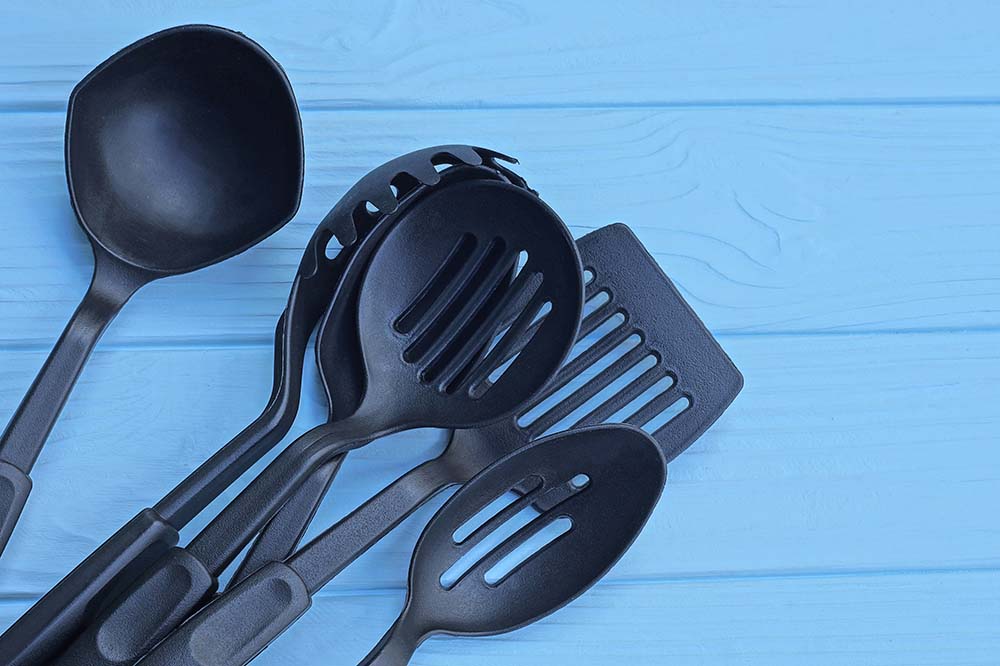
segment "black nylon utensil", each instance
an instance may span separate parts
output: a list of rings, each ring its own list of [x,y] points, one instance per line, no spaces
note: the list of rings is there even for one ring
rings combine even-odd
[[[355,317],[340,313],[356,306],[356,298],[345,299],[343,306],[329,308],[336,288],[345,281],[347,264],[385,214],[393,212],[402,198],[422,196],[428,188],[442,182],[435,166],[462,170],[464,176],[517,181],[517,177],[496,160],[512,160],[487,149],[458,145],[427,148],[393,159],[364,176],[325,217],[311,237],[294,280],[286,309],[279,319],[275,339],[275,372],[271,396],[260,416],[151,509],[145,509],[100,546],[0,637],[0,663],[16,666],[46,663],[80,632],[84,622],[95,617],[103,602],[112,598],[178,541],[181,528],[286,435],[297,414],[301,392],[302,373],[308,340],[324,313],[331,308],[339,313],[325,319],[319,338],[328,342],[317,346],[317,359],[333,416],[342,417],[355,411],[364,389],[363,370],[343,361],[339,348],[356,334]],[[328,258],[326,248],[335,237],[343,247],[334,259]],[[320,482],[328,484],[337,470],[328,468]],[[367,207],[376,200],[383,214],[372,214]],[[353,295],[359,274],[343,290]]]
[[[741,374],[633,233],[623,224],[613,224],[590,233],[577,241],[584,269],[592,277],[586,286],[587,309],[579,333],[580,339],[569,359],[545,390],[513,417],[479,429],[455,431],[444,453],[405,474],[331,528],[321,558],[331,569],[340,572],[427,501],[445,488],[465,482],[492,462],[549,432],[609,422],[623,422],[650,430],[669,462],[686,449],[721,415],[743,387]],[[285,560],[305,526],[289,518],[283,523],[267,526],[250,552],[237,580],[269,562]],[[298,520],[308,522],[312,512],[301,508]]]
[[[586,591],[618,561],[639,534],[660,497],[666,478],[666,464],[658,445],[643,431],[624,425],[603,425],[556,434],[516,451],[492,465],[460,489],[431,520],[418,541],[411,561],[408,596],[401,616],[361,666],[404,666],[422,641],[435,634],[482,636],[510,632],[554,612]],[[140,666],[241,666],[250,661],[309,608],[312,596],[336,573],[322,559],[324,534],[286,562],[271,563],[207,606],[143,659]],[[512,489],[522,496],[492,516],[482,513]],[[464,538],[458,535],[478,515],[487,519]],[[508,521],[516,527],[501,533]],[[559,534],[545,535],[554,526]]]
[[[62,664],[129,664],[183,620],[214,587],[217,577],[302,483],[334,457],[384,434],[409,427],[474,425],[505,416],[542,387],[559,366],[575,339],[583,296],[579,259],[569,233],[551,210],[525,189],[505,182],[465,181],[437,190],[412,205],[401,204],[398,217],[369,262],[359,297],[358,326],[368,383],[362,403],[353,416],[315,428],[291,445],[186,548],[171,550],[108,609],[55,663]],[[504,363],[546,302],[552,306],[535,333],[510,364]],[[528,259],[509,285],[508,279],[522,251]],[[491,353],[477,357],[484,345],[495,339]],[[519,313],[508,329],[501,328],[513,313]]]
[[[139,288],[153,280],[206,267],[242,252],[283,226],[299,208],[303,173],[302,126],[291,87],[281,68],[260,46],[239,33],[211,26],[182,26],[151,35],[117,53],[94,70],[75,87],[69,99],[65,142],[67,179],[75,213],[92,246],[96,264],[90,287],[0,439],[0,553],[6,545],[31,490],[30,472],[95,344],[116,314]]]

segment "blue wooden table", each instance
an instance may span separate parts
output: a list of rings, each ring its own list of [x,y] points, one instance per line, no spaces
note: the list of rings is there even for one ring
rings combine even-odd
[[[1000,663],[1000,50],[1000,6],[992,2],[535,2],[231,1],[53,2],[6,0],[0,15],[0,421],[13,411],[86,286],[91,268],[89,249],[73,217],[64,184],[62,138],[66,97],[78,78],[121,46],[168,25],[202,21],[239,29],[260,42],[286,67],[302,108],[308,154],[302,210],[291,224],[259,247],[217,267],[150,286],[128,307],[103,340],[34,471],[36,490],[0,567],[0,627],[4,627],[140,507],[149,505],[258,413],[269,392],[272,330],[306,240],[322,215],[359,176],[392,156],[431,144],[467,141],[518,155],[522,172],[579,235],[616,220],[630,224],[744,371],[747,387],[728,413],[673,466],[665,498],[634,549],[594,591],[540,624],[504,637],[478,640],[434,639],[419,650],[415,665],[679,664],[993,665]],[[326,587],[312,611],[258,661],[262,664],[356,664],[400,610],[410,549],[437,501]],[[441,433],[425,431],[394,437],[351,455],[317,521],[327,524],[442,445]],[[321,393],[313,373],[295,435],[322,418]]]

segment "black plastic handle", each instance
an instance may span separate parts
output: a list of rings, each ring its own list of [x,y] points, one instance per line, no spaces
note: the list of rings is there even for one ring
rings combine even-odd
[[[260,533],[229,583],[231,589],[255,572],[270,563],[283,561],[292,554],[299,544],[343,462],[344,457],[339,456],[324,465],[297,489],[295,493]]]
[[[92,351],[106,328],[137,289],[150,280],[150,276],[102,254],[98,253],[92,283],[7,426],[0,440],[0,461],[5,462],[3,476],[7,491],[0,494],[0,555],[4,549],[21,514],[32,485],[26,480]]]
[[[173,548],[156,566],[147,570],[127,593],[102,612],[54,663],[55,666],[92,666],[98,664],[110,666],[130,666],[181,623],[215,588],[216,581],[201,562],[181,548]],[[148,609],[148,601],[156,599],[159,609]]]
[[[407,614],[404,610],[403,615],[398,619],[367,656],[360,662],[358,666],[406,666],[424,638],[410,626],[407,620]]]
[[[218,493],[218,488],[207,489],[212,477],[205,480],[204,465],[154,508],[143,511],[104,543],[63,579],[0,637],[0,664],[7,666],[31,666],[50,663],[82,631],[84,622],[93,620],[98,610],[131,585],[141,573],[178,542],[177,529],[184,525],[213,491]],[[302,333],[301,328],[313,328],[319,315],[299,317],[300,325],[290,326],[284,314],[277,323],[275,345],[275,384],[268,404],[259,417],[242,431],[221,450],[232,456],[240,452],[259,455],[282,439],[293,423],[297,411],[308,333]]]
[[[34,666],[51,663],[53,656],[78,633],[83,623],[99,612],[102,601],[132,582],[138,574],[178,542],[178,532],[153,511],[145,510],[132,519],[51,590],[0,637],[0,662],[6,666]]]
[[[252,575],[231,591],[213,601],[150,652],[140,663],[144,666],[243,666],[262,651],[297,619],[309,609],[311,601],[305,585],[292,569],[282,563],[272,563]]]

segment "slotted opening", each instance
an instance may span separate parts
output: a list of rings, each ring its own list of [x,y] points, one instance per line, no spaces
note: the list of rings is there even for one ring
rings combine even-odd
[[[366,211],[371,215],[374,216],[378,215],[380,212],[379,208],[373,203],[370,201],[366,201],[365,204]]]
[[[585,488],[590,484],[591,480],[589,476],[585,474],[578,474],[571,479],[570,484],[573,488],[577,490],[581,490]]]
[[[394,176],[390,182],[390,186],[397,201],[400,201],[413,191],[419,187],[420,181],[409,173],[405,172],[400,172]]]
[[[582,317],[585,318],[606,304],[610,299],[610,293],[606,290],[600,290],[585,302],[582,314]]]
[[[329,231],[324,232],[325,238],[320,240],[323,250],[323,254],[327,259],[332,260],[336,259],[343,249],[333,233]]]
[[[536,509],[529,505],[499,526],[461,557],[447,570],[441,575],[440,582],[445,589],[451,589],[461,578],[505,541],[530,524],[541,515]]]
[[[627,389],[628,385],[656,366],[658,359],[651,354],[644,357],[637,363],[616,378],[606,387],[585,401],[578,407],[544,431],[543,436],[567,429],[575,425],[609,399]],[[605,422],[618,422],[614,419],[610,419]]]
[[[520,348],[503,363],[494,369],[488,376],[487,380],[490,384],[494,384],[501,379],[518,357],[522,349],[528,345],[538,330],[532,331],[531,337],[524,340]],[[539,321],[552,310],[552,304],[548,301],[544,301],[539,307],[538,311],[533,318],[533,322]],[[496,342],[498,342],[504,338],[510,330],[509,326]]]
[[[531,326],[540,325],[545,318],[552,310],[552,303],[549,301],[545,301],[532,321]]]
[[[574,377],[562,387],[548,396],[544,400],[521,416],[518,420],[518,425],[524,428],[529,427],[551,409],[568,398],[578,390],[588,381],[614,363],[641,343],[641,337],[637,333],[633,333],[592,364],[582,372]]]
[[[652,419],[642,426],[643,430],[650,434],[654,434],[659,430],[685,411],[691,406],[691,400],[686,396],[682,396],[656,415]]]
[[[627,403],[609,418],[609,422],[624,422],[630,417],[634,415],[644,406],[655,398],[671,388],[675,383],[673,377],[668,375],[660,379]]]
[[[453,277],[469,259],[477,246],[477,239],[470,233],[465,233],[458,240],[441,267],[414,301],[394,323],[395,330],[404,334],[411,332],[430,309]]]
[[[518,253],[516,262],[514,267],[513,278],[520,274],[526,265],[529,257],[529,253],[523,249],[522,251]]]
[[[503,321],[513,320],[509,326],[500,326],[489,346],[489,352],[477,366],[476,372],[487,373],[481,380],[473,379],[468,394],[475,399],[480,399],[497,383],[505,376],[538,332],[539,328],[531,328],[530,322],[536,319],[540,311],[553,308],[551,301],[541,300],[540,290],[544,279],[541,273],[523,273],[516,281],[518,286],[508,290],[508,299]]]
[[[496,585],[500,583],[516,570],[556,541],[560,537],[570,532],[573,526],[573,520],[567,517],[560,517],[534,534],[485,572],[484,579],[488,585]]]
[[[440,173],[460,163],[458,159],[447,153],[438,153],[432,157],[431,161],[436,171]]]
[[[500,238],[494,238],[473,272],[453,299],[419,338],[404,353],[405,359],[422,358],[433,344],[461,318],[467,319],[453,338],[427,366],[423,372],[423,381],[433,382],[451,359],[483,325],[492,313],[490,305],[498,291],[503,291],[504,280],[493,280],[494,284],[490,285],[491,276],[506,252],[506,242]],[[480,302],[477,306],[474,301],[485,285],[489,290],[479,298]],[[471,306],[473,310],[470,316],[463,315],[463,310]]]
[[[491,502],[464,523],[453,533],[452,537],[455,544],[461,544],[477,530],[508,507],[521,498],[521,495],[512,491],[508,491]]]
[[[593,281],[595,277],[595,272],[591,269],[588,268],[583,271],[583,282],[585,286],[589,285]]]
[[[369,210],[370,201],[359,202],[352,213],[352,220],[359,236],[366,234],[372,227],[379,217],[377,209],[373,212]]]
[[[591,348],[600,340],[624,324],[626,319],[623,313],[617,312],[603,322],[592,332],[588,335],[580,338],[575,344],[570,353],[567,362],[572,361],[585,351]]]

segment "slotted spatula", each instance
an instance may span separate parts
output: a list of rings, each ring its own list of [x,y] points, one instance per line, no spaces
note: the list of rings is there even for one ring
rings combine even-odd
[[[590,233],[577,241],[586,276],[587,310],[580,328],[579,340],[568,360],[546,389],[517,415],[484,428],[455,431],[445,452],[405,474],[334,526],[320,548],[311,552],[336,575],[442,489],[463,483],[497,459],[549,432],[607,422],[622,422],[646,428],[654,437],[669,462],[686,449],[722,414],[742,388],[743,377],[634,234],[623,224],[613,224]],[[235,582],[269,562],[283,560],[293,551],[302,527],[286,516],[284,522],[268,526],[258,539]],[[308,521],[310,513],[300,511],[300,521]]]
[[[619,560],[641,531],[658,500],[666,478],[666,463],[656,443],[640,430],[622,425],[603,425],[554,435],[518,450],[485,470],[456,493],[431,520],[415,548],[410,570],[408,596],[402,615],[361,666],[404,666],[422,641],[437,633],[472,636],[492,635],[512,631],[554,612],[590,588]],[[310,607],[311,597],[331,576],[322,559],[307,556],[318,540],[284,563],[270,563],[197,614],[147,656],[140,666],[241,666],[252,659]],[[464,536],[458,533],[499,498],[516,489],[523,495]],[[494,547],[484,541],[510,523],[515,525],[511,535]],[[519,521],[529,507],[540,514]]]

